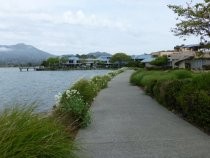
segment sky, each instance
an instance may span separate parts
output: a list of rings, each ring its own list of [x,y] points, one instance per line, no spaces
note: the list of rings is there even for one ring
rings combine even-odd
[[[189,37],[186,41],[175,36],[170,30],[176,25],[176,15],[166,6],[169,4],[186,4],[186,2],[182,0],[105,0],[104,1],[100,0],[0,0],[0,45],[11,45],[19,43],[23,43],[34,46],[42,50],[56,55],[71,54],[84,54],[97,51],[107,52],[113,54],[119,52],[124,52],[131,55],[133,54],[137,55],[162,50],[170,50],[174,48],[174,46],[184,44],[194,44],[200,41],[198,37]],[[200,2],[203,0],[194,0],[194,2]]]

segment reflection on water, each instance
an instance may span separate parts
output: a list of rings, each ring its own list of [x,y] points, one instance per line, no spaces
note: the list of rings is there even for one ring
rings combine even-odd
[[[106,74],[109,70],[86,70],[64,71],[36,71],[20,72],[18,68],[0,68],[0,108],[11,105],[18,104],[25,104],[29,103],[36,102],[40,108],[40,110],[45,111],[51,109],[55,101],[54,97],[58,92],[62,92],[69,87],[76,81],[82,78],[90,78],[96,75],[101,75]]]

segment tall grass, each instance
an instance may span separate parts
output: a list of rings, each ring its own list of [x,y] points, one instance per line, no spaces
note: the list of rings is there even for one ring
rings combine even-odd
[[[56,109],[56,113],[54,113],[58,116],[60,116],[61,122],[62,122],[66,125],[71,127],[72,130],[82,127],[85,127],[89,125],[90,123],[90,117],[89,106],[85,101],[79,91],[75,90],[66,90],[63,94],[60,99],[59,104]]]
[[[174,78],[177,79],[181,79],[192,78],[192,72],[191,72],[187,70],[175,70],[170,72],[172,73],[170,74],[174,75]]]
[[[172,80],[179,79],[192,78],[192,72],[186,70],[182,70],[166,71],[149,71],[141,69],[133,74],[130,79],[131,83],[141,86],[148,86],[151,82],[156,81],[161,81]]]
[[[0,157],[3,158],[74,158],[75,156],[73,152],[76,148],[73,142],[65,131],[65,128],[61,125],[55,120],[51,118],[43,116],[34,112],[35,109],[34,106],[23,107],[19,107],[15,107],[6,109],[0,113]]]

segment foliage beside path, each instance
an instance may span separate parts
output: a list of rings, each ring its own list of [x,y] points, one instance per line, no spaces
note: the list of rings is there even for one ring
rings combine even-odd
[[[130,80],[132,84],[137,85],[144,88],[147,94],[151,95],[153,97],[160,103],[166,107],[170,110],[179,114],[190,122],[195,124],[209,133],[210,131],[210,77],[210,73],[207,72],[197,73],[185,70],[180,70],[158,71],[154,71],[138,70],[131,76]]]

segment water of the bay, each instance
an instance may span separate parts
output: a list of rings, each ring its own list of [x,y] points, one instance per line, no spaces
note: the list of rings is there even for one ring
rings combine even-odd
[[[21,105],[24,104],[29,104],[35,102],[38,106],[40,111],[46,111],[50,110],[55,103],[55,99],[54,97],[58,92],[62,92],[71,86],[73,83],[82,78],[90,78],[96,75],[102,75],[108,73],[108,70],[85,70],[63,71],[26,71],[20,72],[18,68],[0,68],[0,109],[4,108],[8,106],[12,106],[15,104]]]

